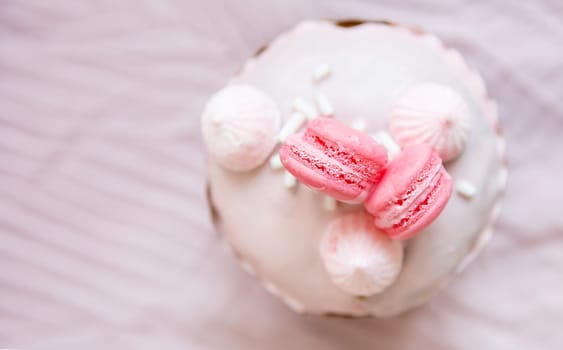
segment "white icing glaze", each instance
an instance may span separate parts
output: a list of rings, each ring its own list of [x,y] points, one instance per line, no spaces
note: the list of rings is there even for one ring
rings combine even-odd
[[[332,281],[340,288],[348,294],[360,296],[368,296],[379,293],[395,281],[401,269],[403,254],[403,249],[400,242],[389,239],[386,235],[375,228],[372,217],[361,211],[340,217],[330,223],[322,237],[319,250],[326,269]]]
[[[492,221],[498,213],[500,194],[505,185],[504,140],[494,132],[498,129],[495,105],[487,99],[482,86],[455,51],[447,50],[434,36],[415,34],[406,28],[374,24],[367,24],[351,28],[340,28],[325,22],[306,22],[280,36],[258,57],[250,61],[233,81],[255,84],[272,95],[281,107],[285,119],[289,118],[295,95],[310,99],[320,92],[328,97],[337,112],[336,117],[349,124],[360,117],[366,120],[368,134],[384,129],[389,111],[389,101],[414,83],[432,81],[449,86],[463,96],[472,115],[473,130],[460,157],[445,166],[453,178],[462,178],[476,185],[478,200],[467,201],[460,196],[452,196],[444,211],[425,232],[408,242],[401,272],[395,283],[381,293],[366,299],[357,299],[343,292],[330,281],[318,256],[317,247],[326,226],[332,219],[360,207],[342,204],[333,211],[324,210],[322,196],[303,187],[296,191],[288,191],[283,184],[283,172],[274,172],[268,166],[247,174],[228,173],[210,159],[209,172],[211,200],[219,216],[216,223],[242,259],[252,262],[260,279],[274,282],[283,291],[284,301],[289,297],[300,302],[305,312],[387,316],[405,311],[426,301],[463,266],[474,257],[492,232]],[[312,85],[310,75],[318,62],[330,62],[333,74],[320,85]]]
[[[234,85],[225,88],[216,93],[208,102],[202,116],[202,131],[207,151],[217,162],[227,169],[237,171],[246,171],[256,168],[264,162],[275,146],[276,138],[280,125],[280,112],[274,100],[253,86],[245,85]]]
[[[413,85],[400,95],[393,105],[390,114],[388,127],[391,135],[402,147],[413,144],[427,143],[431,145],[445,162],[460,155],[469,137],[470,127],[470,113],[464,98],[453,89],[443,84],[425,82]]]

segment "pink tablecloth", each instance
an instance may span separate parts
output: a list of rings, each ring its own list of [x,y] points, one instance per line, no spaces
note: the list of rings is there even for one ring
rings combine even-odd
[[[390,349],[563,349],[563,187],[560,180],[563,174],[563,4],[559,1],[414,1],[301,1],[163,1],[82,1],[4,0],[0,2],[0,347],[35,349]],[[205,99],[223,84],[251,53],[282,31],[304,18],[336,18],[361,16],[418,25],[441,36],[466,56],[470,64],[482,71],[493,95],[498,99],[509,148],[510,177],[505,204],[494,240],[477,261],[429,305],[399,318],[388,320],[320,318],[296,315],[262,289],[222,252],[210,224],[203,195],[204,167],[198,119]]]

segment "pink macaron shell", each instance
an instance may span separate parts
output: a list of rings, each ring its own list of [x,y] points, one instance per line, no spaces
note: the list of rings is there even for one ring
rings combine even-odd
[[[442,166],[442,161],[428,144],[406,146],[402,153],[392,161],[379,185],[370,195],[365,204],[366,210],[374,215],[376,225],[394,239],[409,239],[424,229],[438,216],[445,206],[451,194],[452,188],[452,179]]]
[[[307,128],[308,133],[315,135],[327,140],[338,143],[348,150],[369,161],[371,165],[380,168],[384,168],[388,160],[388,155],[386,149],[371,137],[365,133],[350,127],[335,119],[329,118],[318,118],[311,121]]]
[[[405,226],[394,229],[386,229],[385,231],[391,239],[404,240],[409,239],[415,236],[430,225],[439,215],[445,207],[452,193],[453,183],[451,176],[443,168],[442,176],[438,185],[433,190],[431,196],[426,199],[425,200],[429,203],[421,207],[417,208],[420,212],[416,217],[414,222],[408,223]]]
[[[339,200],[354,203],[360,203],[365,199],[371,190],[380,180],[387,162],[387,152],[382,146],[365,134],[331,118],[317,118],[309,123],[306,130],[303,134],[290,136],[281,147],[280,154],[281,160],[286,169],[295,176],[303,183]]]
[[[330,158],[312,145],[306,143],[301,139],[301,135],[291,135],[282,146],[280,150],[280,158],[284,167],[304,184],[316,190],[320,191],[341,201],[353,202],[364,195],[365,189],[360,186],[360,179],[356,177],[356,180],[347,182],[338,178],[337,174],[345,175],[352,179],[355,175],[342,167],[342,164]],[[291,148],[297,148],[301,153],[308,154],[307,158],[298,156]],[[315,166],[311,160],[314,159],[319,166]]]
[[[365,203],[366,210],[372,214],[385,210],[392,205],[394,201],[404,195],[420,175],[424,168],[428,168],[433,151],[431,147],[424,144],[414,145],[405,147],[401,153],[389,164],[385,171],[385,175],[381,180],[377,188],[370,194]]]
[[[368,135],[358,130],[352,128],[336,120],[328,118],[318,118],[310,123],[305,136],[309,138],[311,142],[319,139],[331,145],[331,149],[326,151],[332,156],[338,159],[352,169],[365,175],[367,182],[373,185],[377,184],[381,178],[388,161],[388,154],[385,148]]]
[[[302,138],[307,142],[322,150],[329,157],[341,163],[349,171],[356,173],[362,180],[362,186],[368,191],[380,181],[385,167],[388,161],[388,157],[386,149],[372,138],[366,134],[358,130],[352,128],[338,120],[330,118],[317,118],[310,122]]]

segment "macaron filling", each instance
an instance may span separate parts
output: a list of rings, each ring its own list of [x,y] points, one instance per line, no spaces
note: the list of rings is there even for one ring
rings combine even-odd
[[[408,217],[408,213],[418,206],[418,204],[424,202],[429,193],[435,186],[439,178],[440,172],[440,164],[431,164],[434,162],[429,162],[418,174],[415,179],[407,190],[385,206],[377,211],[375,218],[377,226],[383,229],[393,228]]]
[[[318,136],[312,130],[307,130],[304,135],[304,141],[321,150],[331,158],[344,165],[354,172],[362,180],[375,185],[381,180],[382,174],[381,164],[362,156],[353,150],[344,146],[343,144]],[[362,187],[366,188],[367,183]]]
[[[430,186],[423,192],[415,202],[405,209],[405,214],[395,219],[399,219],[390,228],[386,228],[388,233],[396,238],[402,238],[407,236],[421,225],[416,225],[425,215],[429,207],[434,205],[439,206],[441,210],[446,203],[446,201],[438,202],[439,198],[443,198],[439,195],[448,185],[449,176],[443,168],[437,175],[436,178]]]
[[[318,118],[310,121],[304,134],[290,136],[284,143],[280,151],[280,158],[285,168],[302,182],[307,185],[339,200],[350,202],[360,202],[365,199],[373,187],[381,180],[387,161],[387,153],[385,148],[365,134],[333,119],[327,118]]]
[[[312,188],[322,191],[338,200],[351,201],[364,196],[367,191],[367,183],[364,178],[344,164],[330,157],[314,145],[306,142],[296,134],[295,137],[291,137],[283,146],[280,152],[280,156],[285,167],[291,172],[295,174],[299,174],[300,181]]]
[[[349,185],[356,185],[361,189],[365,189],[365,176],[362,174],[355,171],[348,166],[348,164],[337,159],[334,159],[326,155],[321,149],[320,151],[313,145],[308,145],[304,143],[290,145],[289,148],[295,159],[300,159],[305,163],[309,165],[312,169],[317,170],[323,175],[327,175],[332,179],[337,179]]]
[[[452,190],[452,179],[443,166],[441,158],[433,151],[429,145],[421,144],[405,148],[402,154],[392,162],[386,171],[385,175],[380,184],[370,196],[365,204],[367,210],[374,215],[374,222],[377,227],[385,232],[394,239],[406,239],[412,237],[431,223],[439,214],[446,205]]]

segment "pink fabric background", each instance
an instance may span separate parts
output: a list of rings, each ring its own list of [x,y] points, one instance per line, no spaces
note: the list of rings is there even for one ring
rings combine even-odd
[[[563,187],[560,180],[563,173],[563,4],[557,0],[518,2],[508,0],[486,1],[314,1],[164,1],[90,1],[0,0],[0,347],[35,349],[295,349],[563,349]],[[481,70],[493,96],[497,98],[508,142],[510,171],[506,200],[493,241],[475,263],[427,306],[392,320],[320,318],[296,315],[267,293],[222,250],[212,229],[204,200],[204,166],[198,118],[206,97],[223,85],[247,57],[277,34],[304,18],[326,18],[365,17],[418,25],[437,34],[464,54],[471,66]]]

